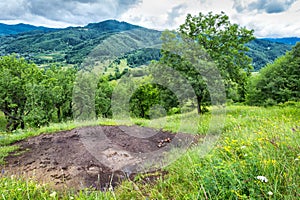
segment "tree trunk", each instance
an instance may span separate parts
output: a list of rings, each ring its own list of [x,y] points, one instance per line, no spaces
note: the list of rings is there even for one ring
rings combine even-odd
[[[198,95],[196,95],[197,101],[197,110],[198,114],[202,114],[201,104],[202,102],[202,97]]]
[[[57,106],[57,116],[58,122],[61,122],[62,120],[62,115],[60,106]]]

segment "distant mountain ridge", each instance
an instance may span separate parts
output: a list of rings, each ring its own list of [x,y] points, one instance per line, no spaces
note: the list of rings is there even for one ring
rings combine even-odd
[[[55,63],[64,64],[80,64],[89,53],[98,45],[103,41],[111,36],[120,32],[133,30],[136,32],[141,31],[136,38],[128,38],[127,43],[130,47],[130,43],[142,44],[145,40],[156,41],[160,40],[161,31],[159,31],[148,29],[127,23],[114,20],[108,20],[98,23],[92,23],[82,27],[71,27],[45,32],[26,32],[14,35],[0,36],[0,55],[5,55],[15,53],[19,54],[27,59],[31,60],[39,65]]]
[[[17,34],[22,33],[33,31],[42,31],[57,30],[53,28],[51,28],[40,26],[35,26],[27,24],[19,23],[21,24],[9,25],[1,23],[0,23],[0,36],[9,35]]]
[[[298,37],[284,37],[282,38],[263,38],[263,39],[273,42],[281,43],[290,45],[294,45],[298,42],[300,42],[300,38]]]
[[[120,22],[116,20],[107,20],[99,23],[91,23],[82,27],[71,27],[59,29],[54,29],[43,27],[37,27],[30,25],[21,24],[17,25],[0,25],[0,55],[4,55],[16,53],[40,65],[48,65],[52,63],[63,65],[67,64],[78,65],[83,61],[96,46],[106,39],[119,32],[134,30],[140,32],[137,37],[130,36],[126,42],[128,46],[133,45],[141,44],[146,41],[153,41],[156,43],[160,40],[161,32],[156,30],[146,28],[124,22]],[[278,57],[285,54],[285,52],[291,50],[292,46],[300,38],[267,38],[263,39],[256,39],[247,44],[250,50],[246,54],[252,58],[255,71],[257,71],[268,63],[272,62]],[[131,67],[136,67],[142,64],[142,62],[149,62],[150,59],[159,59],[160,55],[157,49],[145,48],[145,49],[129,53],[127,58]],[[1,33],[8,33],[5,35],[1,35]]]
[[[120,22],[116,20],[107,20],[97,23],[90,23],[87,25],[83,27],[68,27],[64,29],[66,29],[70,29],[85,28],[97,30],[101,32],[111,31],[115,32],[119,32],[138,28],[142,28],[142,27],[135,25],[130,24],[126,22]],[[34,31],[48,31],[52,30],[54,31],[63,29],[64,28],[52,28],[41,26],[36,26],[28,24],[18,23],[20,24],[11,25],[0,23],[0,36],[12,35]]]
[[[126,22],[120,22],[116,20],[107,20],[97,23],[89,23],[88,25],[84,26],[84,28],[93,29],[103,32],[108,31],[113,31],[118,32],[135,29],[139,28],[143,28],[143,27],[135,25],[130,24]]]

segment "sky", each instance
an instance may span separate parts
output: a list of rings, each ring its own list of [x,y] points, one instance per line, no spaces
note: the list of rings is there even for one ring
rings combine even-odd
[[[39,26],[56,27],[81,26],[110,19],[114,19],[145,27],[159,30],[172,29],[177,29],[179,25],[184,23],[187,14],[197,15],[200,12],[207,14],[210,10],[215,14],[219,13],[223,10],[229,17],[230,21],[248,29],[253,29],[256,37],[300,37],[300,0],[62,0],[1,0],[0,5],[0,23],[12,24],[23,23]]]

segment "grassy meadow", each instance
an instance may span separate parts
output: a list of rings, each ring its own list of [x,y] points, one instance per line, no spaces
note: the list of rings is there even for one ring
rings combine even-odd
[[[170,116],[165,119],[148,120],[138,119],[123,121],[118,121],[103,119],[95,122],[52,124],[48,127],[37,129],[18,130],[9,135],[4,132],[4,127],[0,127],[0,161],[3,165],[3,158],[18,147],[11,145],[13,142],[43,133],[53,133],[60,130],[68,130],[79,126],[96,125],[116,125],[123,124],[130,125],[134,124],[157,128],[163,128],[174,132],[181,131],[193,134],[205,134],[208,130],[214,132],[218,126],[212,128],[209,122],[215,118],[225,119],[219,130],[221,134],[211,151],[204,155],[201,149],[197,146],[192,146],[185,154],[165,168],[167,175],[159,177],[155,182],[145,184],[139,176],[135,181],[125,181],[113,191],[102,192],[89,189],[76,193],[69,191],[62,192],[50,190],[46,185],[40,185],[32,180],[20,180],[10,176],[6,176],[4,171],[0,176],[0,199],[300,199],[300,103],[293,104],[286,104],[270,107],[253,107],[241,105],[231,105],[226,107],[226,114],[222,112],[214,112],[215,108],[209,113],[199,116],[194,112]],[[4,118],[0,116],[0,125],[5,126]]]

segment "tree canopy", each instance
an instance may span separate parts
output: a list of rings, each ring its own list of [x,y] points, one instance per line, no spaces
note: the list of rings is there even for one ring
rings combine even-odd
[[[162,37],[163,43],[162,58],[159,63],[173,68],[178,71],[187,78],[194,89],[196,95],[198,112],[201,113],[205,104],[209,98],[209,93],[207,89],[207,81],[208,77],[202,78],[200,76],[209,73],[212,65],[216,66],[220,73],[224,82],[228,96],[231,97],[234,95],[235,100],[239,100],[245,97],[245,85],[246,79],[252,69],[251,60],[245,53],[248,49],[245,44],[253,39],[253,30],[248,30],[235,24],[231,24],[227,15],[224,13],[214,15],[211,12],[206,15],[200,13],[196,16],[187,15],[185,23],[181,25],[176,33],[165,32]],[[201,74],[195,69],[194,64],[204,66]],[[183,52],[177,52],[180,47]],[[182,59],[184,53],[186,57]],[[189,44],[186,46],[182,43]],[[183,61],[188,60],[192,62]]]
[[[68,119],[72,117],[72,97],[73,83],[75,76],[75,69],[71,68],[65,68],[53,66],[47,69],[39,68],[34,64],[27,61],[23,58],[19,58],[14,55],[0,57],[0,109],[5,115],[7,122],[6,127],[7,131],[12,131],[18,128],[24,128],[26,124],[33,126],[39,126],[48,124],[51,122],[60,122],[65,119]]]
[[[251,60],[245,53],[250,49],[245,44],[254,39],[253,30],[249,30],[236,24],[232,24],[229,20],[229,17],[223,12],[216,14],[210,12],[206,15],[200,12],[198,16],[187,15],[185,23],[180,25],[179,32],[193,39],[206,50],[209,56],[216,62],[228,89],[234,85],[234,86],[238,87],[240,95],[243,98],[245,94],[245,83],[246,75],[249,75],[251,68],[252,70]]]
[[[28,114],[26,109],[28,100],[29,100],[28,92],[30,89],[29,85],[36,84],[41,77],[41,71],[33,64],[28,62],[24,59],[17,59],[16,56],[5,56],[0,58],[0,95],[0,110],[4,113],[7,120],[7,130],[13,130],[20,126],[22,128],[24,128],[24,116]]]
[[[250,82],[248,88],[247,102],[251,105],[271,105],[281,103],[288,101],[299,101],[300,97],[300,43],[297,43],[292,50],[286,53],[286,55],[276,59],[274,63],[268,65],[264,68],[260,70],[259,74],[253,77]]]

